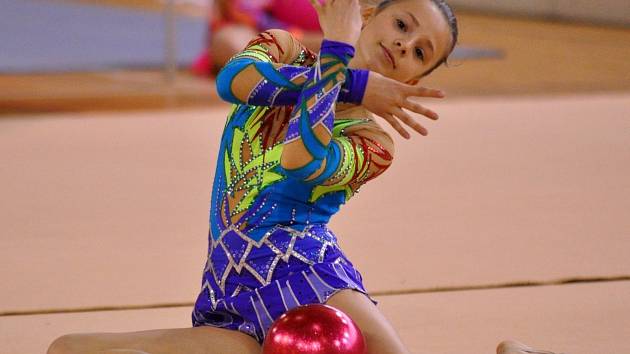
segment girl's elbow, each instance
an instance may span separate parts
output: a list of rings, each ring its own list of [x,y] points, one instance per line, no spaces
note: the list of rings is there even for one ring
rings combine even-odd
[[[223,67],[217,75],[216,82],[217,92],[222,99],[228,102],[238,104],[248,104],[249,96],[251,89],[249,82],[251,81],[247,76],[243,76],[243,71],[255,61],[248,59],[239,59],[237,60],[232,60]]]
[[[226,75],[221,76],[219,73],[216,80],[216,87],[219,97],[223,100],[232,103],[241,104],[244,103],[237,99],[232,92],[231,87],[232,79],[225,77]]]

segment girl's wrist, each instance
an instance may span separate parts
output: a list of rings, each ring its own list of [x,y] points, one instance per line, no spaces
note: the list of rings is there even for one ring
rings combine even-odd
[[[343,61],[346,66],[347,66],[350,60],[354,57],[355,53],[355,48],[351,45],[347,43],[324,38],[322,42],[320,51],[320,55],[333,55],[337,57]]]
[[[339,102],[357,104],[361,104],[363,100],[367,86],[367,84],[369,77],[369,71],[362,69],[348,69],[347,71],[346,80],[340,91],[338,98]]]
[[[325,34],[323,40],[327,40],[332,42],[341,43],[354,47],[354,43],[348,38],[341,36],[337,37],[333,36],[325,36]]]

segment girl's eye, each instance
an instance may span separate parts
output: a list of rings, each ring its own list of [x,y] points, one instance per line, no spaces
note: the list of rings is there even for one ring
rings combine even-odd
[[[404,22],[398,19],[396,20],[399,28],[400,29],[404,31],[406,30],[406,26]]]
[[[422,49],[418,48],[416,48],[416,53],[417,57],[421,59],[423,62],[424,60],[424,53]]]

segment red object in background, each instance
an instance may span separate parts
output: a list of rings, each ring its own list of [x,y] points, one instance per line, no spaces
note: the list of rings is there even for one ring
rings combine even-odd
[[[212,76],[219,69],[214,66],[212,55],[209,51],[212,33],[227,25],[237,23],[249,26],[258,32],[267,28],[257,28],[256,16],[262,16],[261,12],[269,16],[282,25],[277,28],[284,28],[292,33],[300,41],[306,31],[320,32],[320,28],[317,13],[308,0],[227,0],[221,1],[215,0],[209,8],[208,19],[208,28],[206,36],[206,48],[195,60],[191,66],[192,73],[198,76],[207,77]],[[262,21],[268,25],[273,23]]]
[[[201,53],[193,63],[191,67],[192,73],[198,76],[207,77],[213,74],[212,70],[214,66],[213,63],[211,54],[206,50]]]
[[[341,311],[331,306],[319,304],[312,304],[295,308],[280,316],[271,326],[266,336],[263,346],[263,354],[363,354],[367,353],[365,341],[360,330],[354,321],[347,315]]]
[[[269,10],[274,17],[278,20],[286,23],[291,27],[297,27],[304,31],[320,31],[320,27],[318,19],[317,13],[311,4],[309,0],[272,0]]]

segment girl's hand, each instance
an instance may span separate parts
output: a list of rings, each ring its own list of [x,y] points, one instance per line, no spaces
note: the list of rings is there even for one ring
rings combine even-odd
[[[347,43],[354,46],[358,40],[361,31],[362,21],[360,12],[360,8],[358,0],[310,0],[318,15],[320,26],[325,39]]]
[[[428,135],[428,131],[408,114],[403,108],[422,115],[434,120],[438,120],[438,114],[416,103],[409,100],[412,97],[422,97],[441,98],[446,97],[442,91],[413,85],[405,84],[389,78],[375,72],[370,71],[362,105],[371,112],[381,117],[387,121],[405,138],[409,139],[410,135],[402,126],[399,121],[401,121],[424,136]]]

